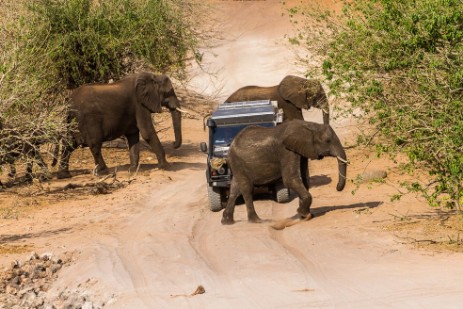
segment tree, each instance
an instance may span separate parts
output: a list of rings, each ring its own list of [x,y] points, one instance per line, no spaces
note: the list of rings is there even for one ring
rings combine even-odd
[[[291,39],[293,43],[302,45],[320,57],[323,66],[316,68],[306,61],[310,72],[318,71],[328,84],[333,94],[344,97],[351,103],[350,110],[361,108],[366,114],[370,123],[387,139],[376,144],[377,151],[391,153],[404,152],[410,161],[404,167],[408,169],[422,169],[429,172],[430,180],[427,184],[416,182],[407,185],[410,189],[422,192],[431,205],[444,205],[461,208],[463,198],[463,2],[455,0],[395,1],[391,0],[359,0],[355,1],[342,1],[342,10],[332,11],[303,7],[290,8],[290,13],[299,26],[299,34]]]

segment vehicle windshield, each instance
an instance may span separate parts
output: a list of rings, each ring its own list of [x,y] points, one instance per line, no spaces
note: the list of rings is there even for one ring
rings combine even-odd
[[[230,145],[235,136],[247,125],[239,125],[237,126],[230,126],[216,127],[214,128],[213,137],[213,142],[214,144],[225,145]]]
[[[219,126],[214,128],[213,131],[213,143],[216,144],[225,145],[229,146],[233,140],[236,135],[244,128],[249,126],[249,124],[242,124],[244,125],[224,126]],[[270,122],[271,123],[261,123],[257,124],[257,125],[265,127],[272,127],[275,125],[274,124]]]

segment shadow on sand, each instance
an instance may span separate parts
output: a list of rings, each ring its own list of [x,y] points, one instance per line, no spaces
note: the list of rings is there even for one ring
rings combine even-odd
[[[383,204],[383,202],[381,201],[372,201],[374,202],[357,203],[349,205],[329,206],[320,207],[312,209],[311,212],[315,218],[318,217],[322,216],[329,212],[337,210],[348,209],[360,208],[369,209],[375,208]]]
[[[16,234],[12,235],[1,235],[0,238],[0,244],[9,243],[9,242],[13,242],[25,239],[29,239],[41,237],[46,237],[54,235],[63,233],[71,230],[71,228],[60,228],[62,229],[58,229],[50,231],[46,231],[35,233]]]

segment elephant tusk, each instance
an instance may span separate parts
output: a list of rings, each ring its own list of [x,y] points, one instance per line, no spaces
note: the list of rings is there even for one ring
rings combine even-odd
[[[336,158],[340,161],[348,165],[351,163],[349,161],[342,158],[338,156]]]
[[[188,109],[182,108],[177,107],[176,110],[182,113],[187,115],[191,115],[193,118],[198,117],[203,117],[200,114],[194,111]]]
[[[198,116],[200,116],[200,114],[194,111],[188,109],[182,108],[177,107],[176,110],[178,110],[178,111],[183,113],[190,114]]]
[[[176,110],[182,113],[190,113],[185,110],[177,107]]]

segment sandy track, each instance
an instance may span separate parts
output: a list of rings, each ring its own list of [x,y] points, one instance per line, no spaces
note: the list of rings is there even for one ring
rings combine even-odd
[[[91,239],[82,240],[81,255],[75,264],[64,270],[55,286],[56,294],[65,286],[72,291],[89,279],[96,284],[88,287],[88,292],[94,299],[111,300],[111,308],[335,308],[397,308],[418,307],[429,308],[458,306],[462,293],[463,260],[457,255],[432,254],[413,251],[395,241],[391,234],[380,231],[370,220],[363,222],[355,211],[367,205],[376,208],[379,204],[364,194],[358,198],[371,204],[353,203],[357,199],[329,198],[324,199],[316,197],[343,195],[335,191],[333,182],[313,188],[315,219],[281,231],[272,230],[270,220],[278,220],[294,214],[297,207],[297,198],[286,205],[275,203],[264,196],[256,202],[256,210],[262,218],[270,221],[262,224],[251,224],[246,221],[244,205],[238,206],[236,212],[236,225],[221,226],[221,213],[213,213],[206,209],[206,194],[203,171],[185,169],[164,174],[173,180],[155,187],[146,198],[128,205],[136,210],[128,217],[110,220],[112,228],[102,231]],[[326,177],[335,179],[336,168],[333,163],[321,161],[318,168],[328,173]],[[201,284],[206,292],[200,295],[189,296]],[[379,218],[383,218],[388,206],[381,210],[372,209]]]

